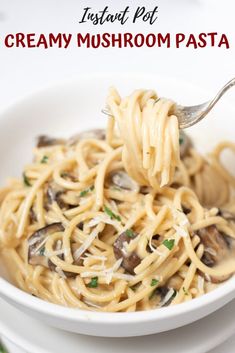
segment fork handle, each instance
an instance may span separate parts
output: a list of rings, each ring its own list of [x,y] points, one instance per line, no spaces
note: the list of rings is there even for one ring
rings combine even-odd
[[[222,89],[221,89],[210,103],[208,107],[208,113],[211,110],[218,101],[229,89],[235,85],[235,78],[232,79],[224,85]]]

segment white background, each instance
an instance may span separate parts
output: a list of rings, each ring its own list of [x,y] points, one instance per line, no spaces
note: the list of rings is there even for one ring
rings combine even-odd
[[[0,0],[0,108],[5,106],[23,96],[46,85],[68,78],[76,77],[82,72],[112,71],[127,72],[148,72],[187,80],[207,88],[214,87],[215,90],[234,75],[235,43],[234,16],[235,4],[233,0],[140,0],[136,1],[119,0]],[[136,48],[90,49],[71,47],[66,50],[62,49],[8,49],[4,48],[2,41],[6,33],[24,32],[29,33],[67,32],[74,33],[87,31],[94,32],[102,31],[109,32],[131,31],[135,33],[143,31],[158,33],[175,32],[197,33],[204,32],[223,32],[228,35],[231,45],[230,49],[214,48],[192,49]],[[105,5],[109,5],[110,9],[118,11],[129,5],[133,12],[137,5],[144,5],[150,9],[159,4],[159,17],[153,26],[139,22],[133,25],[130,21],[123,26],[116,24],[105,24],[101,27],[90,24],[79,24],[83,7],[89,6],[96,10],[102,9]]]
[[[79,73],[104,71],[131,72],[144,72],[179,78],[216,91],[220,86],[235,75],[235,31],[234,22],[235,0],[161,0],[157,1],[147,0],[130,1],[126,0],[88,0],[84,1],[76,0],[0,0],[0,110],[4,109],[13,102],[36,90],[65,79],[79,77]],[[51,32],[84,33],[89,32],[101,32],[154,32],[171,33],[182,32],[188,33],[213,32],[226,33],[229,38],[231,49],[213,48],[193,49],[189,48],[173,49],[162,48],[134,49],[125,48],[93,49],[77,48],[73,46],[66,49],[6,49],[1,41],[7,33],[23,32],[28,33],[47,33]],[[120,10],[129,5],[132,12],[139,5],[150,9],[159,4],[159,17],[153,26],[139,22],[133,25],[130,21],[123,26],[116,24],[106,24],[101,27],[89,24],[79,24],[84,7],[89,6],[97,11],[102,9],[106,4],[114,12]],[[222,346],[212,352],[214,353],[234,353],[235,338]],[[230,99],[234,101],[235,91],[228,94]]]

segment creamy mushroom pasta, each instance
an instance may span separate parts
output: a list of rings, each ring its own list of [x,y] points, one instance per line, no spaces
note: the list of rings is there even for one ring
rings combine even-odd
[[[25,166],[22,178],[9,180],[7,187],[0,189],[0,251],[15,284],[28,293],[54,303],[87,310],[118,312],[146,310],[180,303],[203,295],[235,273],[235,202],[234,198],[235,178],[221,162],[221,154],[226,148],[235,152],[235,143],[222,141],[207,157],[198,153],[188,135],[179,130],[177,117],[171,114],[172,101],[158,97],[154,91],[139,89],[123,100],[113,88],[106,101],[110,114],[106,130],[94,130],[81,133],[67,140],[40,136],[34,154],[33,162]]]

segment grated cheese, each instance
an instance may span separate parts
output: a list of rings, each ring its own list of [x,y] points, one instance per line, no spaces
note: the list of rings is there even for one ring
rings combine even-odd
[[[128,256],[129,253],[128,249],[128,245],[129,245],[127,241],[123,242],[123,244],[122,251],[125,256]]]
[[[90,234],[86,239],[82,245],[75,251],[73,255],[74,259],[74,261],[78,260],[80,257],[90,246],[101,230],[103,226],[103,223],[100,223]]]
[[[200,293],[204,293],[204,278],[203,277],[199,275],[198,278],[198,289]]]
[[[59,249],[61,250],[56,250],[52,252],[49,252],[45,251],[45,253],[44,253],[46,257],[49,257],[61,255],[65,253],[65,249]]]
[[[28,238],[28,242],[29,246],[31,246],[38,242],[40,237],[39,236],[37,237],[33,237],[29,239]]]
[[[127,253],[134,251],[138,243],[141,236],[140,233],[138,236],[133,239],[130,240],[132,241],[128,242],[130,243],[124,242],[125,246],[125,251],[126,249]]]
[[[64,272],[61,268],[57,266],[55,269],[55,270],[59,275],[61,277],[65,279],[66,279],[66,276]]]
[[[105,256],[92,255],[92,254],[86,252],[84,255],[85,255],[87,259],[88,257],[91,258],[102,261],[107,261],[107,257]]]
[[[106,277],[107,275],[107,270],[103,270],[105,271],[89,271],[81,273],[81,277],[84,278],[89,277],[87,278],[98,277]],[[112,274],[112,278],[122,279],[128,281],[132,281],[135,277],[136,276],[121,273],[117,272],[116,272]]]
[[[180,236],[184,238],[188,237],[188,232],[183,228],[177,225],[173,225],[173,227]]]
[[[209,282],[211,282],[211,279],[210,274],[209,276],[206,272],[204,275],[206,280]]]
[[[115,273],[113,273],[113,277],[118,279],[122,279],[128,281],[132,281],[134,278],[134,276],[132,275],[125,274],[117,272]]]
[[[33,250],[33,254],[36,254],[46,242],[48,238],[48,235],[38,246],[37,248]]]
[[[105,271],[105,270],[101,272],[97,271],[89,271],[83,272],[79,275],[83,278],[90,277],[88,278],[93,277],[99,276],[97,277],[102,277],[106,276]]]
[[[93,227],[101,223],[101,222],[115,226],[119,225],[117,221],[116,220],[112,220],[110,217],[105,214],[98,216],[93,218],[92,220],[87,223],[88,228],[89,227]]]
[[[190,225],[189,221],[187,217],[184,213],[173,207],[170,207],[173,217],[177,224],[173,225],[173,227],[176,231],[179,236],[185,238],[189,236],[188,230],[188,226]]]
[[[92,200],[93,196],[91,195],[87,195],[87,196],[80,198],[80,202],[79,203],[80,205],[84,205],[90,201],[91,198]]]
[[[121,264],[123,260],[123,258],[121,258],[117,260],[111,268],[107,270],[106,281],[108,285],[111,282],[114,272],[118,270],[121,265]]]
[[[150,248],[152,251],[153,252],[154,252],[161,257],[164,256],[164,253],[163,253],[156,248],[152,245],[152,236],[151,239],[150,239],[148,244]]]
[[[206,247],[204,250],[204,252],[206,252],[212,255],[213,256],[217,256],[217,252],[212,248],[210,247]]]
[[[164,306],[172,297],[175,293],[174,289],[172,288],[170,288],[163,300],[162,299],[161,306]]]
[[[112,210],[113,208],[115,212],[118,213],[119,213],[118,207],[117,206],[114,200],[111,200],[110,203]]]

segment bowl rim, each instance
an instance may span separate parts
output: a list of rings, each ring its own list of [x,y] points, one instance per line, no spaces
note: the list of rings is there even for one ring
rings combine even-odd
[[[73,308],[69,308],[45,301],[30,294],[18,288],[0,276],[0,294],[5,300],[9,299],[10,301],[40,313],[57,318],[75,321],[101,323],[99,324],[135,323],[155,321],[160,321],[163,319],[168,319],[197,311],[218,302],[222,302],[221,306],[235,298],[235,276],[210,292],[192,300],[172,306],[153,309],[144,311],[128,312],[105,312],[91,311]],[[61,80],[55,83],[47,85],[20,98],[6,107],[0,110],[0,125],[4,125],[4,120],[9,119],[8,114],[12,115],[19,108],[34,99],[40,98],[47,93],[52,92],[64,87],[68,87],[77,84],[79,80],[94,80],[94,78],[114,77],[133,78],[151,78],[154,76],[143,72],[120,73],[114,72],[100,72],[98,73],[88,73],[80,74],[72,79]],[[210,89],[203,89],[198,85],[192,83],[175,77],[170,77],[158,75],[159,79],[169,82],[175,81],[185,85],[190,86],[194,89],[199,89],[207,94]],[[230,101],[225,99],[226,105],[234,110],[234,108]]]
[[[80,321],[84,323],[90,321],[101,324],[134,323],[156,321],[160,321],[163,319],[169,319],[189,313],[193,313],[198,310],[211,305],[224,299],[223,304],[224,305],[235,298],[235,277],[229,280],[225,283],[210,292],[205,294],[200,297],[172,306],[153,309],[144,311],[128,312],[103,312],[83,310],[78,308],[71,308],[48,302],[40,298],[35,297],[28,293],[18,288],[4,279],[0,277],[0,294],[2,297],[27,308],[43,314],[57,318],[75,321]]]

